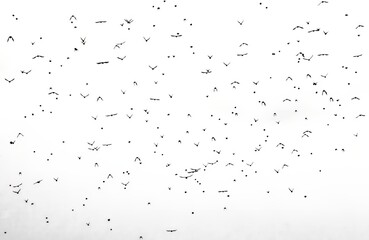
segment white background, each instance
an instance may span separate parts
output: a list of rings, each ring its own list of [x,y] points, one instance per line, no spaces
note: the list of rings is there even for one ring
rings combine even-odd
[[[0,239],[138,239],[140,235],[145,239],[365,239],[369,237],[368,142],[367,117],[355,117],[368,113],[368,25],[366,1],[332,1],[318,6],[319,1],[228,1],[169,1],[2,1],[0,7]],[[189,179],[182,178],[190,168],[202,168]],[[94,142],[101,150],[89,151],[87,142]],[[17,195],[13,186],[21,183],[21,190]],[[305,130],[313,131],[309,137],[301,137]],[[302,51],[310,61],[297,58]],[[99,61],[109,61],[109,65],[96,65]],[[136,155],[142,159],[142,165],[134,161]],[[280,142],[285,144],[285,149],[275,147]],[[178,38],[170,37],[177,32],[183,35]],[[212,74],[201,74],[207,69],[212,69]],[[119,42],[126,42],[119,48],[113,48]],[[305,29],[291,30],[298,24]],[[28,74],[22,74],[20,70],[33,70]],[[59,96],[48,95],[52,91],[58,92]],[[81,38],[86,37],[86,45],[81,44]],[[328,53],[329,57],[318,57],[322,53]],[[120,183],[129,181],[127,189]],[[232,88],[233,80],[241,83]],[[105,116],[117,112],[115,118]],[[46,57],[31,59],[38,54]],[[124,19],[134,19],[130,25]],[[319,32],[307,33],[319,27]],[[85,100],[80,94],[90,94]],[[69,21],[73,14],[78,20]],[[265,101],[267,105],[263,106],[257,101]],[[122,62],[116,58],[127,56]],[[324,89],[329,96],[321,96]],[[94,23],[101,20],[108,22],[100,24]],[[249,53],[244,58],[238,53]],[[5,79],[16,79],[9,84]],[[6,41],[12,35],[15,41]],[[260,143],[262,149],[254,152]],[[217,164],[204,166],[217,160]],[[244,41],[249,45],[239,47]],[[151,71],[149,65],[158,67]],[[169,234],[168,229],[178,230]],[[104,101],[96,101],[100,95]],[[149,101],[158,97],[161,101]],[[293,80],[285,81],[289,75]],[[356,96],[361,100],[350,100]]]

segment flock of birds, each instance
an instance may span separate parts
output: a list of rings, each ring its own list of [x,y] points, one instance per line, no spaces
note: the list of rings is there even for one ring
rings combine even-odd
[[[207,19],[182,17],[181,4],[165,0],[160,3],[141,6],[157,13],[165,10],[164,18],[137,17],[123,16],[119,21],[112,16],[102,18],[71,13],[58,20],[58,30],[47,30],[36,37],[27,27],[20,28],[33,18],[11,13],[6,16],[9,28],[1,33],[1,51],[7,56],[17,55],[19,59],[0,62],[0,89],[2,112],[0,167],[1,195],[0,206],[0,239],[22,239],[31,228],[23,231],[13,230],[36,221],[51,225],[59,219],[58,225],[72,223],[80,233],[95,227],[95,233],[111,234],[116,231],[131,231],[119,228],[119,224],[139,217],[123,213],[137,210],[144,218],[155,214],[157,222],[168,214],[173,214],[171,220],[160,226],[146,222],[147,228],[137,226],[141,220],[132,220],[135,239],[162,239],[166,235],[151,235],[150,230],[154,225],[159,233],[169,234],[173,239],[186,238],[175,234],[188,234],[187,218],[207,213],[207,203],[212,202],[211,212],[221,211],[222,217],[233,214],[248,188],[252,189],[256,204],[266,198],[278,201],[283,198],[308,204],[310,199],[319,198],[308,182],[328,176],[333,159],[356,156],[352,147],[366,137],[362,127],[367,120],[366,94],[361,84],[365,71],[366,49],[357,50],[366,34],[366,23],[353,18],[348,13],[335,10],[334,1],[312,1],[308,5],[318,13],[327,11],[344,24],[335,27],[309,16],[303,21],[287,21],[276,29],[257,29],[259,22],[247,16],[237,18],[230,14],[221,29],[233,31],[234,35],[218,32],[215,38],[200,24]],[[256,13],[263,18],[273,11],[273,3],[252,3]],[[114,206],[109,214],[102,213],[109,205]],[[57,224],[50,236],[59,236]],[[218,28],[214,22],[206,28]],[[333,45],[345,41],[351,45]],[[25,213],[36,217],[22,217]],[[261,35],[270,30],[273,34]]]

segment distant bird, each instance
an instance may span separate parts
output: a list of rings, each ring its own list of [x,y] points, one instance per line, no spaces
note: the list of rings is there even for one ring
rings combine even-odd
[[[29,74],[31,71],[32,70],[26,71],[21,70],[21,73],[24,74]]]
[[[248,167],[253,167],[251,166],[255,163],[253,161],[250,165],[250,163],[246,163],[246,165],[250,166]]]
[[[10,35],[7,39],[7,41],[8,43],[10,39],[11,40],[14,42],[14,38],[11,36]]]
[[[152,70],[154,70],[158,67],[157,66],[151,67],[149,64],[149,68]]]
[[[13,191],[13,193],[18,194],[20,193],[21,189],[18,189],[18,191]]]
[[[328,3],[328,1],[321,1],[318,5],[318,6],[324,3]]]
[[[44,180],[40,179],[42,180],[39,180],[32,184],[36,185],[34,184],[39,184]]]
[[[130,182],[125,183],[121,182],[123,183],[120,183],[126,187],[129,183]]]
[[[81,42],[84,46],[86,44],[86,40],[85,42],[86,38],[87,37],[83,38],[81,36],[80,40],[81,38]]]
[[[6,78],[4,78],[6,82],[7,81],[9,83],[13,82],[15,79],[15,78],[9,80]]]
[[[39,58],[43,58],[45,57],[41,55],[37,55],[32,58],[33,59]]]
[[[305,29],[301,26],[297,26],[293,28],[293,30],[300,29]]]
[[[128,24],[130,24],[135,20],[131,19],[124,19],[124,21]]]

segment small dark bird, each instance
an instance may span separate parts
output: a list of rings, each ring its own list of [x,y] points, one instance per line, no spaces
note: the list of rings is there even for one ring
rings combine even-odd
[[[24,74],[28,74],[32,71],[31,70],[27,71],[29,72],[21,70],[21,73]]]
[[[85,39],[86,41],[86,36],[85,38],[81,38],[80,36],[81,42],[84,46],[86,44]]]
[[[305,29],[301,26],[297,26],[293,28],[293,30],[300,29]]]
[[[158,66],[151,67],[149,64],[149,66],[151,70],[155,70],[157,67]]]
[[[20,193],[21,189],[17,190],[19,191],[13,191],[13,193],[18,194]]]
[[[10,39],[11,40],[14,42],[14,38],[11,36],[9,36],[7,40],[7,43]]]
[[[324,3],[328,3],[328,1],[321,1],[318,5],[318,6]]]
[[[13,82],[15,79],[16,78],[14,78],[10,80],[9,80],[6,78],[4,78],[6,82],[7,81],[9,83]]]
[[[39,184],[44,180],[39,180],[34,183],[32,184],[36,185],[34,184]]]

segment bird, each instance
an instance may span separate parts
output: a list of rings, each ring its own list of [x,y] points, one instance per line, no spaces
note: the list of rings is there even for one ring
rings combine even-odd
[[[15,79],[16,78],[13,78],[9,80],[6,78],[4,78],[6,82],[7,81],[9,83],[13,82]]]
[[[80,37],[81,41],[81,42],[84,46],[86,43],[86,37],[84,38]]]
[[[321,4],[328,3],[328,1],[327,1],[322,1],[317,5],[320,6]]]
[[[131,19],[124,19],[124,21],[128,24],[130,24],[135,20]]]
[[[152,70],[154,70],[158,67],[157,66],[151,67],[149,64],[149,68]]]
[[[165,231],[169,232],[176,232],[178,230],[174,229],[170,229]]]
[[[301,26],[297,26],[293,28],[293,30],[300,29],[305,29]]]
[[[288,188],[291,193],[293,193],[294,189]]]
[[[240,21],[237,20],[237,21],[241,26],[244,22],[244,20]]]
[[[42,55],[37,55],[32,58],[33,59],[40,58],[44,58],[44,56]]]
[[[145,42],[148,42],[150,39],[150,37],[148,38],[143,37],[143,40],[144,38]]]
[[[318,27],[317,29],[309,30],[308,33],[311,33],[320,31],[320,29]]]
[[[124,182],[120,183],[126,187],[129,183],[129,180],[127,183],[122,183]]]
[[[20,193],[21,189],[18,189],[18,191],[13,191],[13,193],[18,194]]]
[[[28,75],[31,71],[32,70],[26,71],[21,70],[22,75],[23,74],[27,74]]]
[[[90,94],[84,95],[81,93],[80,94],[84,99],[88,97],[89,95]]]
[[[171,37],[176,37],[174,38],[182,37],[182,35],[178,33],[176,34],[172,34]]]
[[[14,184],[13,188],[18,188],[23,185],[23,183],[19,183],[21,184],[15,185]]]
[[[123,57],[117,57],[117,59],[122,60],[123,60],[127,57],[125,56]]]
[[[124,42],[126,41],[115,44],[114,48],[113,49],[117,48],[121,48],[119,47],[121,46],[126,43]]]
[[[39,184],[44,180],[40,179],[42,180],[39,180],[33,183],[35,186],[35,184]]]
[[[14,38],[11,36],[10,35],[7,39],[7,41],[8,43],[10,39],[11,40],[14,42]]]

